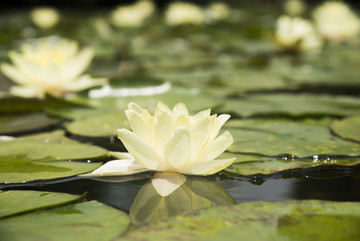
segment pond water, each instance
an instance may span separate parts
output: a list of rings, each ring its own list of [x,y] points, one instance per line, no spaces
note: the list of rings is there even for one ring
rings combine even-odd
[[[337,201],[360,201],[360,194],[359,190],[360,182],[360,168],[334,168],[330,170],[327,168],[318,168],[317,172],[298,174],[292,177],[288,174],[288,178],[276,177],[243,177],[245,178],[234,177],[224,174],[212,176],[210,180],[215,181],[223,187],[237,203],[253,201],[273,201],[296,200],[308,200],[306,199]],[[38,182],[30,184],[0,186],[6,190],[34,190],[58,192],[81,195],[87,191],[86,200],[96,200],[124,211],[129,212],[131,206],[139,191],[149,180],[150,173],[148,177],[144,176],[137,176],[141,180],[125,181],[119,182],[119,178],[115,178],[111,181],[103,180],[95,180],[77,177],[54,181],[49,184]],[[187,177],[190,179],[209,180],[209,177]]]

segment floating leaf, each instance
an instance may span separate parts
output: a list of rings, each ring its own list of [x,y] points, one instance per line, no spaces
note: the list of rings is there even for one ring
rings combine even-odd
[[[232,152],[251,153],[262,154],[268,156],[276,156],[288,154],[300,157],[319,155],[342,155],[351,156],[360,155],[360,144],[342,140],[332,135],[328,127],[329,119],[315,120],[294,121],[282,119],[254,119],[252,120],[241,120],[228,122],[228,128],[234,139],[234,144],[228,149]]]
[[[124,112],[120,111],[102,112],[98,111],[95,115],[76,119],[76,120],[65,125],[67,130],[71,133],[76,135],[94,137],[100,137],[117,136],[117,129],[122,128],[129,128],[129,124]]]
[[[14,134],[23,132],[34,131],[40,129],[46,128],[57,124],[62,120],[55,118],[49,117],[43,113],[36,113],[32,114],[27,114],[9,115],[5,115],[0,117],[0,134]]]
[[[360,102],[359,98],[343,96],[335,96],[307,94],[257,94],[224,101],[224,106],[218,109],[218,112],[225,113],[233,113],[239,116],[245,117],[254,116],[277,115],[288,116],[343,116],[360,114]]]
[[[195,240],[287,240],[306,240],[315,239],[319,241],[326,240],[358,240],[360,233],[358,227],[360,223],[360,203],[319,201],[286,201],[284,202],[251,202],[230,206],[221,206],[203,209],[155,223],[151,223],[132,230],[121,236],[114,240]]]
[[[53,241],[72,240],[111,240],[116,236],[125,231],[129,224],[129,219],[125,213],[95,201],[69,205],[48,210],[44,210],[7,218],[0,220],[1,239],[5,241],[16,240],[49,240]]]
[[[13,190],[11,191],[4,191],[0,192],[0,205],[2,208],[0,211],[0,218],[6,217],[36,210],[41,209],[46,209],[61,206],[81,200],[84,196],[73,195],[61,193],[44,192],[32,191],[21,191]]]
[[[360,115],[338,120],[334,120],[330,125],[331,130],[337,135],[343,138],[360,142]]]
[[[360,164],[360,158],[353,159],[355,158],[315,158],[305,160],[301,159],[284,158],[284,159],[269,157],[255,156],[238,154],[234,153],[227,153],[220,158],[236,157],[237,163],[233,164],[224,170],[229,172],[241,175],[267,175],[285,171],[300,169],[305,170],[309,168],[324,166],[340,167],[343,166],[352,166]]]
[[[1,103],[0,108],[0,113],[3,114],[11,114],[29,112],[36,112],[41,111],[43,106],[43,102],[41,100],[35,99],[12,97],[3,97],[5,98],[0,98]]]
[[[87,159],[91,159],[105,157],[107,154],[107,150],[94,145],[78,143],[71,142],[59,143],[50,143],[46,140],[42,141],[38,141],[22,139],[16,139],[18,140],[6,141],[1,142],[0,149],[0,162],[4,160],[4,157],[13,156],[13,157],[20,156],[25,156],[29,160],[37,160],[45,158],[49,158],[51,160],[64,160]]]
[[[70,162],[68,161],[53,161],[52,157],[40,160],[30,160],[25,156],[22,155],[18,156],[0,156],[0,183],[15,183],[26,182],[35,180],[39,180],[60,178],[67,177],[89,172],[101,166],[101,163]]]

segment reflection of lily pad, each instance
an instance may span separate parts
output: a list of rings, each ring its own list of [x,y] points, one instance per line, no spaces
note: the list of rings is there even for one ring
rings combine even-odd
[[[351,158],[347,159],[343,158],[322,158],[324,159],[318,158],[305,160],[291,159],[283,159],[267,157],[260,157],[256,156],[244,155],[233,153],[227,153],[221,157],[225,158],[234,157],[243,161],[235,163],[225,169],[226,171],[237,174],[244,175],[254,175],[259,174],[266,175],[273,174],[279,172],[297,169],[303,169],[322,166],[351,166],[360,164],[360,159],[355,159]]]
[[[0,156],[0,182],[5,183],[17,183],[31,181],[35,180],[52,179],[72,176],[92,171],[102,165],[100,163],[70,162],[68,161],[50,161],[54,159],[30,160],[24,156]]]
[[[313,95],[311,94],[268,94],[266,95],[263,94],[259,95],[255,95],[247,96],[236,99],[231,99],[224,101],[224,106],[217,111],[224,113],[233,113],[237,115],[245,117],[259,115],[274,115],[297,116],[304,116],[308,115],[313,116],[342,116],[358,114],[360,113],[360,101],[358,98],[342,96]]]
[[[360,223],[360,203],[317,201],[286,201],[284,202],[252,202],[244,203],[232,206],[222,206],[199,210],[190,213],[186,215],[174,217],[163,221],[150,224],[131,231],[122,236],[120,236],[115,240],[176,240],[180,239],[193,240],[280,240],[288,241],[293,240],[308,240],[312,239],[320,241],[324,240],[358,240],[360,233],[358,227]]]
[[[11,115],[1,116],[0,119],[0,134],[11,134],[24,132],[37,130],[38,129],[46,128],[54,125],[60,122],[61,120],[55,118],[49,117],[42,113],[37,113],[35,114],[31,114]]]
[[[299,121],[279,120],[265,120],[256,119],[252,120],[233,121],[228,123],[228,129],[234,138],[234,144],[228,149],[232,152],[255,153],[270,156],[275,156],[285,154],[289,154],[302,157],[306,156],[321,155],[345,155],[352,156],[360,154],[360,144],[345,141],[333,136],[328,128],[329,120],[326,119],[318,121],[312,120]]]
[[[83,198],[83,196],[65,194],[61,193],[42,192],[34,191],[20,191],[15,190],[11,191],[6,191],[0,192],[0,205],[2,208],[0,211],[0,218],[15,215],[22,213],[36,210],[41,209],[45,209],[60,206],[74,202],[79,200]]]
[[[18,139],[20,140],[6,141],[1,142],[0,149],[0,162],[5,157],[10,155],[14,157],[22,155],[27,157],[29,160],[33,160],[47,158],[54,160],[63,160],[86,159],[91,159],[105,157],[107,154],[107,150],[99,147],[87,144],[75,143],[71,142],[59,143],[49,143],[45,141],[24,140]]]
[[[44,210],[7,218],[0,220],[1,239],[5,241],[16,240],[49,240],[53,241],[60,240],[110,240],[125,231],[129,223],[129,219],[125,213],[95,201],[69,205],[48,210]]]
[[[352,140],[356,141],[360,141],[360,115],[351,117],[341,120],[335,120],[331,123],[330,127],[333,132],[337,135],[343,138]]]

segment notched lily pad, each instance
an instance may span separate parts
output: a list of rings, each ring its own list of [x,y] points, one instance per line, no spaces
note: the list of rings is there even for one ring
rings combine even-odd
[[[48,210],[44,210],[7,218],[0,220],[1,237],[3,241],[18,240],[49,240],[53,241],[72,240],[111,240],[126,230],[130,222],[128,216],[123,212],[95,201],[64,206]]]
[[[114,240],[180,240],[182,239],[191,241],[206,240],[286,240],[304,240],[315,239],[319,241],[326,240],[358,240],[360,233],[358,227],[360,223],[360,204],[347,202],[311,201],[287,201],[283,202],[251,202],[230,206],[219,206],[196,211],[159,222],[149,224],[132,230]]]
[[[11,134],[15,134],[23,132],[36,131],[34,130],[42,129],[53,126],[61,122],[61,119],[49,117],[43,113],[35,113],[31,114],[26,114],[8,115],[0,116],[0,134],[4,134],[7,135]]]
[[[354,141],[360,142],[360,115],[356,115],[358,116],[349,117],[341,120],[335,120],[331,122],[330,127],[333,132],[337,135],[345,139],[353,140]]]
[[[317,120],[294,121],[282,119],[250,119],[248,120],[230,121],[227,125],[227,129],[232,135],[234,139],[234,144],[228,150],[232,152],[245,153],[254,153],[269,156],[278,156],[288,154],[300,157],[311,157],[315,155],[336,155],[355,156],[360,155],[360,144],[343,140],[331,134],[328,127],[329,123],[329,119]]]
[[[84,196],[66,194],[62,193],[44,192],[25,190],[27,191],[10,190],[12,191],[4,191],[0,192],[0,205],[2,208],[0,211],[0,218],[2,218],[36,210],[43,209],[51,208],[68,204],[75,202],[84,198]]]

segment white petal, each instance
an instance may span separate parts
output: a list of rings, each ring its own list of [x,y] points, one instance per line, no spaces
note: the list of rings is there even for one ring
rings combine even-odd
[[[67,78],[74,78],[82,73],[87,68],[91,61],[93,57],[93,50],[90,48],[85,48],[74,58],[67,62],[62,66],[62,69],[66,75]],[[70,51],[73,52],[73,50]]]
[[[142,114],[142,108],[140,106],[133,102],[130,102],[128,105],[128,109],[129,109],[139,114]]]
[[[225,159],[213,160],[205,162],[198,163],[190,166],[181,170],[181,173],[185,174],[194,175],[211,175],[216,173],[224,169],[230,165],[234,162],[236,158],[232,158],[228,159]]]
[[[92,78],[88,75],[83,75],[78,79],[74,81],[67,84],[68,85],[63,86],[64,90],[71,91],[71,92],[80,91],[94,86],[107,84],[106,83],[107,78]]]
[[[131,156],[131,154],[127,152],[109,152],[110,155],[117,158],[122,159],[132,159],[134,160],[133,156]]]
[[[21,72],[16,68],[15,67],[8,64],[1,64],[0,68],[3,74],[7,77],[15,82],[19,83],[20,84],[24,83],[24,78]]]
[[[38,98],[42,98],[44,97],[44,93],[43,90],[34,86],[12,86],[10,89],[10,93],[16,96],[19,96],[27,98],[34,98],[32,97]]]
[[[190,134],[189,130],[181,126],[180,126],[175,129],[175,130],[166,144],[165,148],[164,149],[164,158],[165,162],[169,163],[171,166],[175,168],[175,170],[179,168],[186,162],[187,162],[190,156],[191,147],[191,143]]]
[[[129,122],[131,128],[134,133],[140,137],[151,146],[154,148],[155,147],[153,138],[149,130],[147,125],[144,120],[142,115],[132,110],[126,110],[125,113]]]
[[[191,131],[191,154],[190,161],[195,160],[195,159],[199,153],[204,144],[205,143],[208,132],[209,124],[209,119],[207,118],[202,118],[197,121],[192,127],[190,131]]]
[[[132,159],[123,159],[121,160],[116,160],[110,161],[88,174],[84,174],[81,176],[89,176],[93,177],[100,176],[111,176],[126,175],[130,175],[143,172],[150,171],[143,166]]]
[[[126,129],[118,129],[118,136],[128,151],[134,158],[137,161],[145,167],[152,170],[164,171],[164,165],[163,161],[161,157],[155,150],[136,134]]]
[[[156,117],[159,113],[164,112],[168,112],[166,113],[170,116],[173,116],[173,114],[169,108],[164,104],[161,102],[159,102],[156,107],[155,110],[155,115]]]
[[[215,139],[219,132],[221,128],[224,124],[230,117],[231,116],[227,114],[223,114],[219,116],[218,116],[213,123],[213,126],[211,127],[209,127],[209,135],[208,140],[211,141]]]
[[[231,135],[228,131],[227,131],[222,134],[222,135],[218,137],[213,141],[207,144],[201,151],[195,162],[199,163],[212,160],[219,156],[222,153],[233,143],[233,139]]]
[[[154,123],[154,136],[156,140],[157,146],[159,153],[163,153],[165,145],[169,138],[171,133],[175,130],[175,125],[172,117],[168,112],[164,111],[160,111],[156,113]]]
[[[182,113],[178,115],[177,114],[175,121],[175,125],[178,126],[183,126],[187,128],[191,128],[191,121],[189,117],[190,116]]]
[[[164,197],[169,195],[175,191],[178,188],[185,183],[186,179],[186,176],[176,173],[155,173],[155,174],[151,180],[153,186],[158,193],[160,195]]]
[[[172,111],[175,116],[182,114],[184,114],[188,116],[189,115],[186,105],[183,103],[180,103],[176,104],[174,108],[173,107]]]

